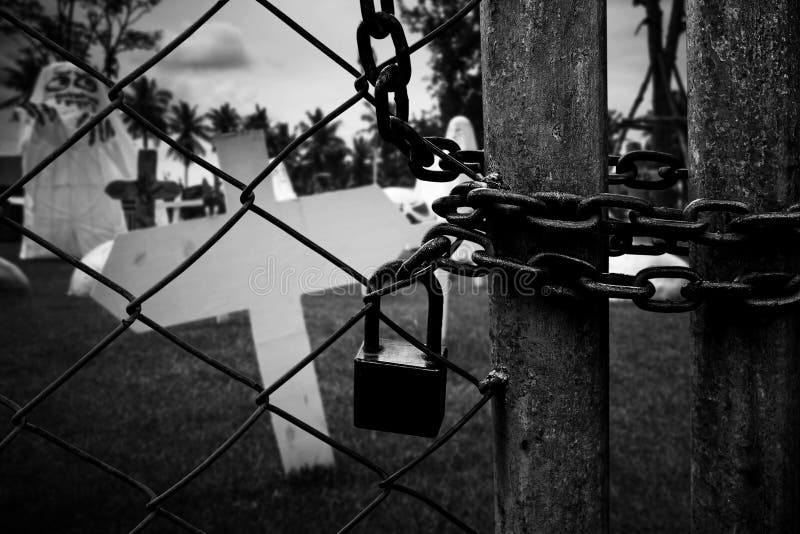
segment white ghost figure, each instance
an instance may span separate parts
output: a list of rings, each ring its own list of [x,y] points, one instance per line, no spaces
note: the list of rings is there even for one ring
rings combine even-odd
[[[67,252],[79,257],[126,230],[124,218],[120,202],[109,197],[104,190],[108,183],[117,180],[136,180],[136,148],[118,112],[114,112],[68,150],[49,165],[25,186],[24,219],[25,226]],[[43,67],[29,100],[17,114],[26,117],[21,142],[23,172],[28,172],[60,146],[108,102],[103,86],[89,75],[70,63],[60,62]],[[23,259],[51,256],[50,252],[24,237],[20,254]]]

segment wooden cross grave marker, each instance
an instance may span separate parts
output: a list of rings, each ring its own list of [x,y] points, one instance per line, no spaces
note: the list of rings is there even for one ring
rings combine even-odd
[[[116,180],[111,182],[106,186],[105,191],[111,198],[121,201],[126,210],[126,216],[129,211],[126,205],[133,204],[133,216],[126,217],[128,225],[128,230],[151,227],[155,225],[155,200],[173,199],[182,193],[179,184],[169,181],[157,181],[156,174],[157,151],[153,150],[142,150],[138,152],[137,167],[137,181]]]
[[[301,304],[301,295],[352,283],[352,278],[290,236],[253,213],[248,213],[215,245],[180,276],[143,304],[142,312],[165,327],[248,309],[259,368],[264,385],[270,384],[311,351]],[[410,225],[379,188],[368,186],[276,202],[269,178],[255,190],[257,204],[368,276],[383,263],[397,257],[404,247],[418,245],[429,225]],[[198,219],[118,235],[103,273],[136,295],[146,290],[196,250],[224,224],[228,216]],[[269,397],[271,402],[323,432],[328,431],[314,367],[310,364]],[[272,421],[285,473],[308,466],[333,464],[333,454],[330,447],[273,414]],[[218,137],[215,141],[221,168],[233,176],[246,179],[255,176],[268,157],[262,131]],[[125,317],[126,300],[98,283],[91,296],[117,317]],[[138,321],[131,327],[139,333],[148,329]]]

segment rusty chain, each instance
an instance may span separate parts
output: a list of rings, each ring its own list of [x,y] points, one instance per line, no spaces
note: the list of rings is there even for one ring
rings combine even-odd
[[[468,240],[483,248],[472,253],[471,263],[457,262],[450,258],[450,251],[426,257],[429,263],[461,276],[482,276],[497,271],[514,278],[518,291],[558,299],[576,301],[592,297],[628,299],[644,310],[662,312],[680,312],[694,310],[709,299],[756,309],[783,307],[800,303],[800,275],[783,272],[747,272],[730,281],[705,281],[696,270],[688,267],[648,267],[633,275],[600,272],[588,262],[562,254],[538,253],[525,260],[496,256],[487,232],[490,221],[499,218],[511,218],[530,232],[570,235],[598,234],[608,237],[610,256],[626,254],[660,255],[666,253],[688,256],[688,242],[706,246],[749,246],[797,241],[800,236],[800,203],[779,212],[755,213],[748,203],[728,200],[696,199],[682,209],[655,206],[648,200],[628,195],[605,193],[585,197],[566,193],[545,191],[527,195],[513,193],[486,182],[472,181],[456,185],[449,195],[435,200],[433,210],[448,222],[435,227],[425,236],[426,244],[445,235],[457,243]],[[676,158],[659,152],[636,151],[620,156],[609,156],[609,166],[616,168],[610,176],[616,183],[652,189],[669,187],[688,173]],[[686,282],[677,301],[656,299],[652,279],[669,279]],[[637,163],[659,164],[657,180],[640,178]],[[426,266],[413,257],[408,260],[408,271]],[[653,238],[652,243],[639,244],[636,238]]]
[[[465,151],[453,140],[441,137],[422,137],[409,123],[409,103],[407,87],[411,77],[410,51],[402,24],[394,15],[394,6],[391,0],[381,0],[381,11],[375,11],[374,0],[360,0],[362,20],[357,29],[357,44],[359,59],[364,69],[364,77],[356,80],[355,85],[357,90],[364,90],[367,82],[374,87],[374,93],[377,127],[381,137],[392,144],[408,158],[410,171],[419,179],[436,182],[450,182],[462,173],[475,180],[482,179],[481,173],[483,156],[481,151]],[[377,66],[371,44],[372,39],[382,39],[391,38],[395,53],[393,59],[381,66]],[[441,27],[447,27],[463,17],[478,4],[479,0],[469,2]],[[435,163],[435,156],[441,158],[438,169],[429,168]],[[393,94],[394,110],[389,105],[389,93]]]
[[[608,236],[610,257],[631,254],[655,256],[668,253],[688,257],[690,243],[708,246],[751,246],[755,243],[797,241],[800,236],[800,203],[779,212],[756,213],[748,203],[730,200],[696,199],[682,209],[657,206],[646,199],[624,194],[603,193],[585,197],[561,192],[545,191],[523,196],[503,189],[500,177],[489,174],[483,181],[475,180],[456,185],[450,194],[433,202],[433,211],[448,222],[434,227],[425,237],[420,252],[406,262],[405,272],[432,266],[462,276],[486,276],[497,270],[514,279],[518,290],[543,296],[575,301],[589,297],[628,299],[645,311],[682,312],[695,309],[708,300],[717,300],[763,310],[800,303],[800,276],[783,272],[752,272],[743,274],[730,281],[706,281],[695,270],[687,267],[649,267],[634,275],[600,272],[584,260],[563,255],[538,254],[524,261],[496,256],[486,231],[491,218],[509,217],[532,232],[560,233],[565,235],[598,234]],[[674,155],[648,150],[637,150],[618,156],[608,156],[609,184],[648,190],[666,189],[687,178],[688,171]],[[652,279],[685,280],[680,300],[655,300]],[[479,174],[483,172],[483,151],[471,151],[466,156],[455,149],[449,153]],[[478,245],[483,249],[472,253],[471,263],[458,262],[450,258],[457,245],[466,240]],[[442,246],[428,247],[443,237],[452,238],[451,247],[445,252],[436,253]],[[644,176],[638,163],[657,168],[656,177]],[[439,167],[450,170],[455,168],[449,160],[442,160]],[[446,139],[434,138],[439,146],[446,146]],[[637,238],[652,238],[650,243],[637,243]],[[416,177],[425,181],[427,175],[423,172]],[[559,265],[552,263],[557,256]]]
[[[568,234],[605,234],[618,243],[616,256],[622,253],[640,253],[655,255],[665,252],[675,252],[685,256],[689,249],[677,245],[690,242],[705,245],[751,245],[754,241],[766,238],[794,238],[800,234],[800,203],[779,212],[755,213],[747,203],[728,200],[696,199],[682,209],[655,206],[648,200],[628,195],[605,193],[584,197],[560,192],[537,192],[529,197],[494,188],[485,183],[468,182],[456,188],[449,195],[436,200],[433,205],[434,211],[451,223],[474,229],[485,229],[488,218],[499,216],[512,216],[532,231],[547,231]],[[648,237],[660,239],[664,245],[641,251],[626,248],[626,244],[636,237]],[[623,215],[614,215],[615,210]]]

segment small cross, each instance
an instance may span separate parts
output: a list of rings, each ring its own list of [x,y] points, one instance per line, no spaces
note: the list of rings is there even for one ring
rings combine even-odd
[[[118,180],[110,182],[104,190],[111,198],[121,201],[124,207],[133,205],[133,216],[128,217],[128,229],[131,230],[155,226],[155,200],[160,199],[164,200],[176,198],[182,192],[179,184],[169,181],[156,181],[156,170],[157,152],[153,150],[139,150],[137,165],[138,176],[136,181],[128,181]]]

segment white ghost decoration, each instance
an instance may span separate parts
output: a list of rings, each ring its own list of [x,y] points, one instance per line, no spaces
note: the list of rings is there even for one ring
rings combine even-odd
[[[111,180],[136,180],[136,147],[121,119],[120,112],[115,111],[46,168],[25,186],[24,225],[65,251],[79,257],[126,230],[124,218],[120,202],[112,199],[103,191]],[[18,115],[25,117],[21,146],[23,172],[28,172],[62,144],[108,102],[104,87],[91,76],[70,63],[60,62],[45,66],[40,73],[29,101],[24,104]],[[51,256],[50,252],[24,237],[20,254],[23,259]]]

